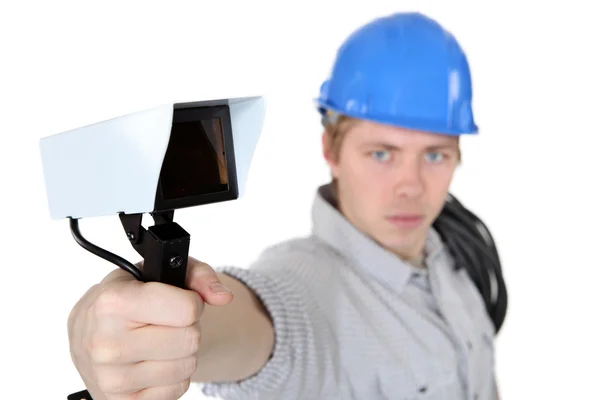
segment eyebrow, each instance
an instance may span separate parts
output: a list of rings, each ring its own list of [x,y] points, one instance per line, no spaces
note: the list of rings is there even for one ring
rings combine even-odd
[[[362,147],[382,147],[388,150],[394,150],[401,151],[402,148],[388,143],[377,141],[367,142]],[[458,145],[449,143],[447,144],[440,144],[430,145],[424,148],[428,151],[449,150],[458,150]]]

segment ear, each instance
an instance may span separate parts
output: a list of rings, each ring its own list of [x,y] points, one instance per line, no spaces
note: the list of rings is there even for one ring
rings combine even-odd
[[[322,135],[322,150],[323,156],[329,167],[333,178],[337,178],[337,172],[338,166],[333,154],[332,147],[330,142],[329,137],[325,131],[324,131]]]

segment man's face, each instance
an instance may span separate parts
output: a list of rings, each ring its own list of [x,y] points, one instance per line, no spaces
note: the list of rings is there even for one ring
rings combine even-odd
[[[399,128],[367,121],[356,121],[345,134],[337,159],[333,157],[324,136],[324,153],[337,184],[340,210],[350,222],[381,245],[406,259],[416,259],[421,255],[428,229],[439,214],[444,204],[454,172],[459,161],[458,138]]]

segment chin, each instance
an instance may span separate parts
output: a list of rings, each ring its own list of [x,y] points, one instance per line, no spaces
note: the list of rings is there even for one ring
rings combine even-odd
[[[375,235],[372,235],[375,240],[381,245],[389,249],[402,249],[407,247],[411,247],[415,242],[415,234],[408,234],[405,232],[392,232],[388,231],[379,232]]]
[[[385,244],[387,248],[394,249],[392,250],[399,251],[405,251],[415,246],[416,240],[413,239],[415,238],[409,237],[404,237],[402,238],[396,238],[391,240],[387,240]]]
[[[378,240],[385,248],[392,249],[397,252],[409,251],[419,245],[419,246],[423,243],[428,231],[428,225],[423,224],[423,225],[410,230],[394,228],[390,229],[390,228],[380,231],[378,238]]]

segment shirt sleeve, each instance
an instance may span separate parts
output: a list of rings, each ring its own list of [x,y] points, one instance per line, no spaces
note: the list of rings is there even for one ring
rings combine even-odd
[[[319,285],[311,285],[312,281],[319,278],[314,266],[310,266],[307,257],[286,257],[278,257],[264,258],[248,269],[229,267],[217,269],[239,280],[253,290],[264,305],[274,323],[275,337],[274,350],[272,356],[257,374],[241,381],[233,382],[214,382],[202,385],[203,395],[229,400],[270,399],[284,400],[333,398],[338,384],[336,380],[339,374],[333,361],[337,350],[334,337],[323,312],[321,312],[316,289]]]

